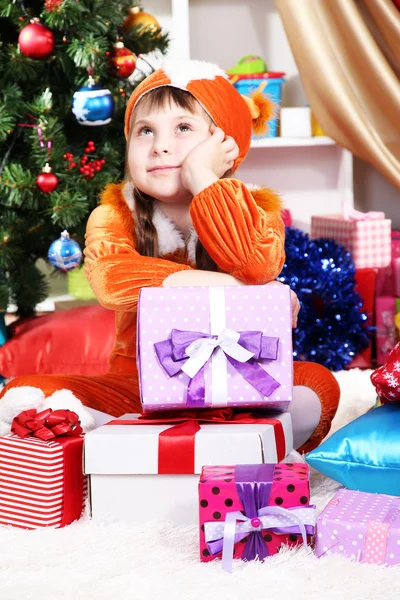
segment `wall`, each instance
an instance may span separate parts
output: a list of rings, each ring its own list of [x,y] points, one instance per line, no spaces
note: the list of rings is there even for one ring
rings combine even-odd
[[[253,54],[262,56],[266,61],[270,70],[283,71],[287,73],[287,82],[284,87],[283,100],[285,106],[300,106],[308,103],[285,32],[273,0],[190,0],[190,44],[191,58],[215,62],[224,68],[232,67],[243,55]],[[400,228],[400,192],[383,177],[375,168],[361,160],[356,158],[354,162],[354,179],[355,207],[360,210],[383,210],[393,221],[393,226]]]

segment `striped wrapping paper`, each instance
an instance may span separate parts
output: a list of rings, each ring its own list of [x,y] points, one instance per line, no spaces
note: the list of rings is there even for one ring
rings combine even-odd
[[[31,437],[23,439],[15,435],[0,438],[0,524],[30,529],[35,529],[43,527],[58,527],[62,526],[64,499],[64,466],[63,449],[61,445],[54,441],[44,441]],[[84,479],[83,505],[85,501],[88,480]]]

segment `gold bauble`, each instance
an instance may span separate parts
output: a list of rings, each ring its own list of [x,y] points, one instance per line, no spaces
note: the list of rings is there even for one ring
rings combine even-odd
[[[141,11],[140,7],[136,6],[130,9],[128,15],[123,22],[121,27],[124,33],[128,34],[133,28],[138,27],[151,30],[156,31],[160,29],[160,25],[155,17],[148,13]]]

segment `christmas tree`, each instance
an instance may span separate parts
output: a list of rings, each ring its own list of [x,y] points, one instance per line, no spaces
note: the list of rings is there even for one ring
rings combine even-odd
[[[151,70],[138,69],[137,60],[143,65],[152,65],[148,53],[166,53],[169,37],[162,33],[155,18],[127,0],[55,0],[25,2],[18,0],[0,0],[0,313],[11,302],[17,304],[19,316],[33,315],[36,304],[47,297],[47,285],[43,275],[36,266],[37,258],[47,258],[49,247],[65,229],[82,247],[87,217],[96,205],[99,193],[107,183],[119,181],[124,175],[125,141],[123,131],[124,110],[131,91]]]

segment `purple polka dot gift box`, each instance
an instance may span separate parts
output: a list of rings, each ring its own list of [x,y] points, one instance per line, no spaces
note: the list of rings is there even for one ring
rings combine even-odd
[[[331,554],[342,554],[355,561],[390,566],[400,564],[400,498],[388,495],[367,493],[341,489],[327,505],[318,518],[315,552],[318,557]]]
[[[228,571],[232,571],[232,558],[240,558],[244,560],[263,559],[277,553],[283,545],[294,546],[313,543],[316,517],[315,506],[310,504],[309,468],[305,463],[256,465],[250,464],[231,466],[203,466],[199,485],[200,560],[205,562],[222,557],[222,567]]]
[[[140,291],[138,311],[137,358],[142,407],[144,413],[174,409],[230,406],[235,407],[258,406],[281,412],[286,411],[292,398],[293,382],[292,337],[290,291],[287,286],[270,284],[262,286],[160,288],[145,288]]]

